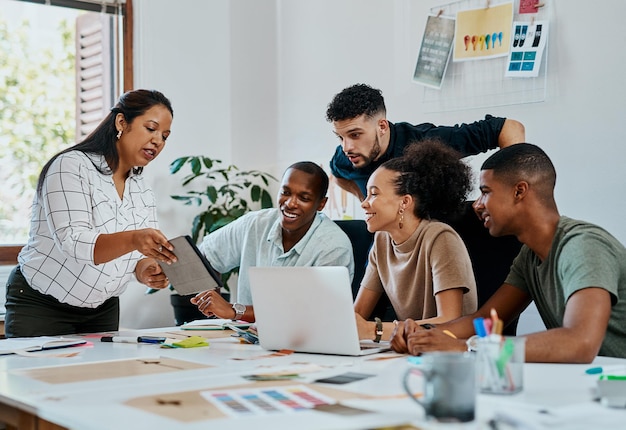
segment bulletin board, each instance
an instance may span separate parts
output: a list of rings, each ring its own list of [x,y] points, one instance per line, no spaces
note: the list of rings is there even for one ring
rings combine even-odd
[[[422,101],[424,112],[444,112],[480,108],[543,102],[546,98],[547,88],[548,46],[547,44],[537,76],[520,78],[504,77],[507,67],[508,57],[491,58],[479,61],[455,62],[450,60],[440,89],[425,87]],[[430,9],[431,14],[454,19],[458,11],[488,7],[510,2],[510,0],[462,0],[436,6]],[[548,21],[553,25],[551,4],[549,0],[540,1],[537,13],[519,14],[519,3],[529,0],[513,0],[513,21],[527,21],[532,24],[535,20]]]

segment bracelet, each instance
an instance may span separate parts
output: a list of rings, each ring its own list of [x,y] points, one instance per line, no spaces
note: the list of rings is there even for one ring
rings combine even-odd
[[[382,321],[379,317],[375,317],[376,328],[375,329],[375,337],[373,341],[377,343],[379,343],[383,334],[383,326]]]

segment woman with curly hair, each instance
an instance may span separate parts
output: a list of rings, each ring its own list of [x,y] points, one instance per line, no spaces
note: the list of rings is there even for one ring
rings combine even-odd
[[[373,246],[370,252],[368,265],[354,305],[361,339],[389,339],[394,328],[393,323],[376,323],[367,321],[384,291],[388,297],[399,320],[410,318],[421,324],[442,323],[473,312],[477,309],[477,292],[471,263],[465,244],[454,229],[444,222],[455,216],[462,208],[471,187],[471,171],[457,152],[437,140],[427,140],[407,147],[402,157],[389,160],[380,166],[370,177],[367,184],[367,196],[362,205],[368,230],[375,233]]]

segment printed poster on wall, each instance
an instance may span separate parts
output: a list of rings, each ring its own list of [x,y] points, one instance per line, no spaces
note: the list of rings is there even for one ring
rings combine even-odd
[[[416,65],[413,77],[413,82],[437,89],[441,88],[451,53],[454,37],[455,24],[454,19],[431,15],[428,17]]]
[[[534,21],[533,23],[525,22],[514,22],[512,28],[514,35],[511,45],[509,57],[505,74],[506,77],[538,77],[544,49],[547,43],[548,31],[548,21]]]
[[[513,19],[513,2],[477,9],[461,11],[457,12],[456,23],[453,61],[469,61],[508,56],[511,37],[511,27]]]

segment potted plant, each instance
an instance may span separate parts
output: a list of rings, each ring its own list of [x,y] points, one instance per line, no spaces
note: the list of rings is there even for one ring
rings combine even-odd
[[[179,201],[186,205],[196,205],[202,209],[193,219],[191,231],[192,240],[196,243],[206,235],[226,225],[250,211],[273,207],[273,202],[269,188],[270,181],[276,181],[275,177],[267,173],[256,170],[243,171],[233,165],[224,166],[223,161],[203,156],[186,156],[175,159],[170,165],[170,173],[175,174],[185,171],[191,171],[182,180],[182,188],[188,187],[192,182],[197,188],[187,189],[184,194],[170,196],[175,200]],[[177,325],[204,317],[189,301],[192,296],[183,296],[172,293],[171,300]],[[228,272],[220,274],[226,290],[223,294],[228,298],[230,289],[227,283],[232,275],[238,272],[238,267]],[[159,290],[148,289],[146,293],[150,294]]]

